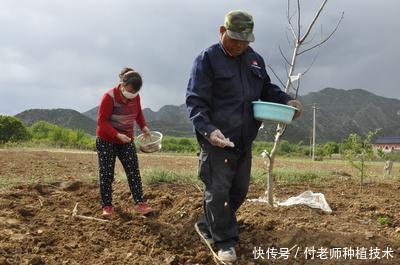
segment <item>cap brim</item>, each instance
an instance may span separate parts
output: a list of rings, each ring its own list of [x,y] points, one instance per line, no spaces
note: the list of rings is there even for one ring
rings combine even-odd
[[[230,30],[227,30],[227,35],[232,39],[243,41],[252,42],[254,42],[255,38],[253,33],[242,33],[234,32]]]

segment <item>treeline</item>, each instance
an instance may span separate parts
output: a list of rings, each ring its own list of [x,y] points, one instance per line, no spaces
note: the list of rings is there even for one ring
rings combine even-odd
[[[164,152],[189,153],[195,153],[199,152],[199,147],[195,138],[195,137],[190,138],[178,137],[164,136],[162,143],[162,148]],[[296,144],[292,144],[285,140],[282,140],[278,148],[278,152],[280,155],[291,156],[295,156],[299,157],[310,156],[311,152],[310,146],[300,143]],[[324,157],[330,157],[334,154],[340,152],[340,144],[333,142],[326,142],[328,143],[316,145],[316,156],[320,159]],[[257,155],[261,154],[265,150],[270,151],[273,146],[273,142],[258,141],[254,141],[252,149],[253,154]]]
[[[0,115],[0,145],[6,145],[11,146],[15,145],[24,146],[39,146],[63,148],[71,148],[91,150],[95,150],[95,137],[90,135],[79,129],[70,129],[43,121],[39,121],[28,127],[16,117]],[[162,143],[162,152],[187,153],[196,153],[200,151],[195,137],[180,137],[164,136]],[[311,153],[309,147],[301,144],[291,144],[287,141],[283,140],[280,145],[278,153],[282,155],[299,156],[307,156]],[[323,156],[330,155],[338,151],[338,146],[334,142],[317,147],[317,154]],[[271,150],[273,143],[261,141],[255,141],[253,147],[254,154],[260,154],[264,150]]]
[[[39,121],[28,127],[16,117],[0,115],[0,146],[15,146],[34,147],[41,146],[45,147],[68,148],[91,150],[95,150],[95,137],[86,133],[81,129],[69,129],[43,121]],[[164,136],[162,143],[162,152],[185,153],[189,153],[194,154],[200,151],[195,137],[180,137]],[[348,139],[341,144],[334,142],[330,142],[316,145],[315,155],[317,160],[330,157],[334,154],[340,154],[349,149],[355,149],[348,144]],[[303,143],[293,144],[283,139],[279,146],[278,155],[302,157],[310,156],[312,151],[309,145],[304,145]],[[260,155],[264,150],[270,151],[274,143],[262,141],[254,141],[252,151],[254,155]],[[389,154],[396,157],[388,157],[394,160],[398,160],[399,154]]]
[[[42,146],[64,148],[84,149],[89,150],[94,150],[95,146],[95,138],[86,133],[81,129],[69,129],[43,121],[39,121],[28,127],[18,119],[14,117],[0,115],[0,145],[7,145],[11,146],[15,145],[26,146]]]
[[[0,145],[8,144],[9,145],[17,144],[27,146],[44,146],[64,148],[73,148],[80,149],[95,150],[95,137],[90,135],[79,129],[70,129],[43,121],[39,121],[28,127],[16,117],[0,115]],[[162,149],[164,152],[187,153],[195,153],[199,152],[199,147],[195,138],[164,136],[162,143]],[[302,144],[291,144],[287,141],[283,140],[280,145],[278,151],[280,155],[301,156],[310,156],[310,147]],[[334,142],[330,142],[323,145],[317,145],[316,152],[316,156],[330,156],[339,151],[339,145]],[[273,143],[261,141],[255,141],[253,145],[253,150],[254,154],[260,154],[264,150],[271,150]]]

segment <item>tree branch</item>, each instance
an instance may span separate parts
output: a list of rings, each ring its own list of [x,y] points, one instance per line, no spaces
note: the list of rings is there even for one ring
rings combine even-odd
[[[291,43],[287,32],[285,32],[285,34],[288,44],[289,47],[291,47]]]
[[[287,77],[289,75],[289,71],[285,63],[283,63],[283,66],[285,70],[286,74]]]
[[[328,0],[324,0],[324,1],[320,7],[314,18],[310,24],[304,35],[299,41],[301,43],[306,39],[310,32],[317,19],[319,16],[327,1]]]
[[[297,22],[298,26],[298,38],[301,38],[301,18],[300,14],[301,16],[300,4],[300,0],[297,0],[297,6],[298,18]]]
[[[293,26],[291,21],[293,17],[296,12],[291,16],[289,16],[290,10],[290,0],[288,0],[287,3],[288,3],[287,6],[288,6],[287,11],[287,18],[289,26],[295,40],[297,41],[300,36],[301,35],[296,36],[295,30]]]
[[[320,46],[324,43],[330,39],[337,30],[340,24],[344,17],[344,12],[342,12],[342,15],[338,22],[336,26],[329,36],[319,43],[298,53],[298,55],[300,55],[313,49]]]
[[[274,75],[278,80],[283,87],[285,86],[281,79],[279,77],[270,65],[267,65],[267,67],[271,70]]]
[[[316,54],[313,59],[311,64],[310,65],[302,74],[303,75],[305,75],[312,67],[315,62],[317,57],[318,57],[319,53],[316,53]]]
[[[280,46],[278,46],[281,56],[283,57],[286,63],[290,66],[291,66],[291,64],[285,56]]]
[[[301,44],[305,46],[306,45],[313,42],[316,35],[316,33],[314,33],[312,37],[308,40],[306,40]],[[322,24],[321,26],[321,34],[322,32]],[[322,37],[321,38],[322,40]]]
[[[302,80],[298,79],[297,83],[297,87],[295,91],[296,92],[295,95],[295,99],[299,98],[298,97],[298,93],[300,85],[300,81]]]

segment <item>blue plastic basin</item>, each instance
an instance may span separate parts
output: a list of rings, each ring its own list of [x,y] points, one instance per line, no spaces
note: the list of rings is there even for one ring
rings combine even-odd
[[[289,124],[292,121],[294,114],[297,109],[294,107],[287,105],[275,103],[259,101],[252,101],[253,106],[254,118],[260,121],[268,121],[266,120]]]

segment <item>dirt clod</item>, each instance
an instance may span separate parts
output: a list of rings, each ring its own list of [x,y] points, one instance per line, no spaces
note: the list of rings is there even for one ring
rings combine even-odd
[[[31,260],[30,260],[28,264],[31,265],[44,265],[46,264],[44,260],[40,257],[38,256],[33,257]]]
[[[79,189],[81,187],[82,183],[79,181],[65,181],[67,182],[62,182],[60,185],[60,189],[66,191],[75,191]]]

